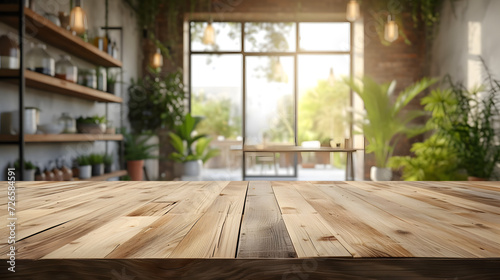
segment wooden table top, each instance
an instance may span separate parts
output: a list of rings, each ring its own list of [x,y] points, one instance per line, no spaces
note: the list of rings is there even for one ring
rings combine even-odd
[[[17,258],[28,260],[95,259],[143,260],[150,259],[233,259],[287,259],[332,258],[360,260],[393,258],[404,259],[426,258],[475,260],[480,259],[500,260],[500,182],[269,182],[217,182],[17,182]],[[5,260],[8,250],[7,237],[1,240],[1,258]],[[8,227],[0,227],[0,236],[8,236]],[[0,192],[4,207],[7,192]],[[7,221],[5,210],[1,219]]]

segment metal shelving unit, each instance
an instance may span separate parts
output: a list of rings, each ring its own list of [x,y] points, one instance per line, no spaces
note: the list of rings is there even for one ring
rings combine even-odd
[[[25,70],[24,39],[27,27],[26,20],[33,24],[28,25],[28,29],[37,26],[37,38],[56,47],[100,66],[109,67],[121,67],[122,63],[108,54],[74,36],[68,31],[54,24],[25,6],[25,0],[19,0],[17,4],[0,4],[0,21],[18,29],[19,47],[19,69],[9,70],[0,69],[0,81],[13,82],[17,80],[19,100],[19,118],[20,122],[18,135],[6,135],[0,136],[0,144],[9,145],[15,144],[19,147],[20,170],[16,172],[22,181],[24,177],[25,143],[46,143],[104,141],[120,141],[122,146],[123,135],[90,135],[86,134],[36,135],[24,135],[25,86],[45,90],[82,99],[97,101],[106,103],[106,118],[108,118],[108,103],[120,103],[120,120],[122,109],[122,98],[114,95],[85,87],[46,76],[41,77],[40,74],[31,71]],[[123,169],[100,177],[108,179],[112,175],[121,176],[127,174]],[[120,153],[119,165],[123,167],[123,147]],[[106,144],[106,153],[109,148]]]

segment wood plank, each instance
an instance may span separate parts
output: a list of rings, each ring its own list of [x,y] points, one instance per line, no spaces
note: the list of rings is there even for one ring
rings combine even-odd
[[[413,255],[390,237],[367,224],[355,213],[346,209],[331,199],[314,185],[305,181],[294,186],[305,199],[325,220],[335,230],[350,247],[349,252],[355,257],[410,257]]]
[[[221,258],[235,258],[240,226],[245,198],[247,190],[248,182],[231,182],[222,190],[220,194],[209,208],[200,218],[178,245],[169,257],[172,258],[210,258],[214,257]]]
[[[412,215],[401,205],[391,205],[390,201],[386,199],[381,199],[369,192],[362,192],[353,184],[336,182],[329,184],[317,184],[318,188],[332,198],[335,202],[363,220],[365,224],[370,226],[385,234],[397,242],[415,257],[431,257],[472,258],[479,256],[464,248],[467,244],[456,246],[464,240],[458,240],[452,235],[446,232],[435,231],[432,225],[426,225],[408,218]],[[413,213],[422,219],[425,216]]]
[[[106,141],[123,141],[123,135],[119,134],[33,134],[29,135],[25,135],[25,143],[50,143],[73,142],[83,142]],[[0,135],[0,142],[8,142],[17,141],[18,137],[17,135]]]
[[[270,182],[263,182],[254,181],[249,183],[243,218],[242,221],[237,258],[296,258],[297,256],[291,240],[286,228],[278,205]]]
[[[28,70],[24,71],[26,85],[27,87],[39,89],[49,92],[67,96],[76,97],[82,99],[93,101],[113,103],[122,103],[123,99],[119,96],[95,89],[80,85],[75,83],[50,76]],[[19,70],[15,69],[0,69],[0,76],[15,77],[19,75]],[[11,82],[15,82],[13,79]]]
[[[79,238],[56,250],[42,257],[45,259],[61,259],[70,258],[74,259],[91,258],[103,258],[115,249],[116,247],[125,242],[159,218],[159,216],[148,216],[130,217],[119,217]]]
[[[297,191],[294,187],[292,182],[272,182],[272,187],[276,197],[277,202],[281,210],[285,224],[295,249],[299,258],[314,257],[351,257],[351,254],[343,245],[339,240],[339,235],[335,230],[327,226],[327,223],[318,213]]]
[[[130,183],[115,192],[115,196],[105,196],[96,201],[83,201],[76,207],[64,211],[69,211],[74,218],[58,226],[45,230],[16,243],[18,251],[17,257],[22,258],[38,259],[63,246],[89,233],[103,225],[121,216],[125,215],[135,208],[139,207],[161,195],[165,195],[174,191],[182,186],[186,182],[167,183],[159,184],[155,184],[155,194],[147,193],[140,190],[141,183]],[[49,220],[54,219],[61,214],[55,211],[55,213],[43,218]],[[0,251],[4,254],[7,248],[2,247]]]
[[[15,279],[35,279],[39,280],[68,279],[75,279],[75,272],[78,272],[78,279],[106,280],[113,279],[126,279],[130,280],[145,279],[152,280],[175,279],[239,279],[246,280],[257,279],[261,280],[282,279],[309,279],[320,280],[343,279],[395,279],[416,280],[425,279],[429,280],[448,279],[500,279],[500,259],[493,259],[483,260],[475,259],[397,258],[367,258],[353,259],[333,258],[293,259],[259,259],[255,260],[241,259],[104,259],[68,259],[16,260]],[[13,273],[3,268],[0,272],[0,278],[9,279]]]
[[[213,202],[219,195],[221,191],[230,182],[189,182],[185,185],[174,192],[156,198],[153,202],[161,202],[176,201],[176,206],[168,213],[160,217],[159,219],[127,241],[122,244],[109,254],[105,258],[168,258],[176,247],[207,210]]]
[[[500,248],[500,209],[495,213],[490,213],[462,207],[459,201],[463,200],[455,197],[450,197],[439,200],[433,192],[431,196],[426,195],[424,190],[409,187],[401,188],[402,183],[395,187],[388,183],[383,189],[368,183],[356,186],[369,191],[372,191],[385,198],[403,205],[429,217],[429,221],[448,228],[452,228],[455,233],[462,236],[466,235],[468,240],[476,240],[482,244],[495,244]],[[468,215],[461,215],[466,211]],[[483,249],[486,246],[479,246]],[[480,219],[481,223],[477,223]]]
[[[73,36],[70,31],[64,29],[56,25],[49,20],[33,11],[28,8],[24,8],[26,23],[26,34],[34,37],[53,46],[79,57],[84,60],[94,64],[106,67],[121,67],[122,63],[105,52],[101,51],[96,47],[89,43],[85,42],[77,36]],[[7,17],[1,16],[0,21],[1,21],[15,28],[18,28],[18,21],[16,17]],[[0,11],[9,11],[13,9],[18,10],[16,6],[14,9],[13,5],[1,4],[0,7]]]

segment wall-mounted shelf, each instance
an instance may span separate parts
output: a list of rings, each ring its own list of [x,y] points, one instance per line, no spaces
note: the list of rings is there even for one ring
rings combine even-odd
[[[27,87],[40,89],[49,92],[85,99],[95,101],[121,103],[123,99],[115,95],[83,86],[67,81],[28,70],[25,70],[25,81]],[[0,69],[0,77],[11,77],[18,76],[20,70],[14,69]]]
[[[111,178],[119,177],[124,176],[128,174],[126,170],[118,170],[120,171],[116,171],[99,176],[95,176],[88,179],[84,179],[87,181],[105,181]]]
[[[26,143],[43,143],[76,142],[82,142],[105,141],[119,141],[123,140],[123,135],[119,134],[35,134],[31,135],[25,135],[24,137]],[[4,142],[8,143],[18,141],[18,135],[0,135],[0,143]]]
[[[91,44],[85,42],[80,38],[71,34],[70,32],[56,25],[49,20],[38,14],[28,8],[24,8],[24,12],[26,20],[26,34],[35,37],[40,40],[80,58],[93,64],[108,67],[122,67],[122,62],[114,58],[108,54],[100,50]],[[18,12],[18,5],[12,4],[0,4],[0,12]],[[18,19],[11,17],[5,17],[1,16],[0,21],[1,21],[15,28],[18,28]]]

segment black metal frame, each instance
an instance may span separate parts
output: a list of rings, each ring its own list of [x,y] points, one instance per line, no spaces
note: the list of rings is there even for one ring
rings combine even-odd
[[[238,54],[242,56],[243,61],[242,65],[243,69],[242,74],[242,128],[243,146],[245,145],[246,111],[246,56],[293,56],[294,60],[294,112],[295,116],[294,131],[294,139],[295,145],[298,145],[298,68],[297,64],[299,55],[349,55],[350,65],[350,76],[353,77],[354,69],[353,57],[354,55],[354,27],[353,23],[346,21],[333,20],[327,22],[341,22],[350,24],[350,46],[349,51],[309,51],[299,50],[300,42],[299,38],[300,32],[300,23],[309,22],[319,22],[317,21],[288,21],[296,24],[296,30],[295,51],[291,52],[246,52],[244,48],[245,36],[245,23],[256,21],[243,21],[231,20],[218,22],[229,22],[240,23],[241,27],[241,51],[192,51],[191,46],[191,22],[205,22],[201,20],[189,20],[189,30],[188,34],[189,40],[189,62],[188,96],[189,111],[191,111],[191,92],[192,70],[191,55],[219,55]],[[246,176],[246,166],[245,153],[243,150],[242,163],[242,179],[249,178],[271,177],[282,178],[296,178],[298,175],[298,158],[296,153],[294,157],[294,176],[284,176],[280,175],[274,176]],[[350,105],[353,106],[353,93],[351,89],[350,94]],[[351,139],[353,129],[351,124],[349,128]],[[279,22],[277,21],[268,21],[271,22]],[[351,118],[353,113],[351,112]]]
[[[120,61],[124,62],[123,61],[123,27],[119,26],[115,26],[111,27],[107,26],[109,27],[101,27],[102,30],[109,31],[119,31],[120,35]],[[125,169],[124,145],[124,141],[120,141],[119,158],[120,169]],[[120,95],[122,96],[124,92],[123,73],[123,71],[120,71]],[[123,103],[124,102],[120,103],[120,127],[123,127],[123,118],[122,114],[124,110],[123,109]],[[108,106],[111,105],[107,102],[106,101],[105,109],[106,119],[108,119]],[[108,154],[108,141],[106,141],[105,148],[105,153]]]
[[[19,44],[19,72],[18,76],[5,76],[1,79],[18,79],[19,103],[19,136],[17,141],[11,141],[1,143],[8,145],[17,144],[19,148],[18,152],[19,162],[19,169],[21,170],[16,170],[19,180],[24,180],[24,156],[25,152],[24,131],[24,113],[25,109],[24,100],[25,87],[24,70],[24,46],[23,39],[25,35],[25,16],[24,14],[25,0],[21,0],[17,3],[19,8],[17,12],[2,12],[0,15],[2,16],[17,17],[19,22],[18,32]]]

